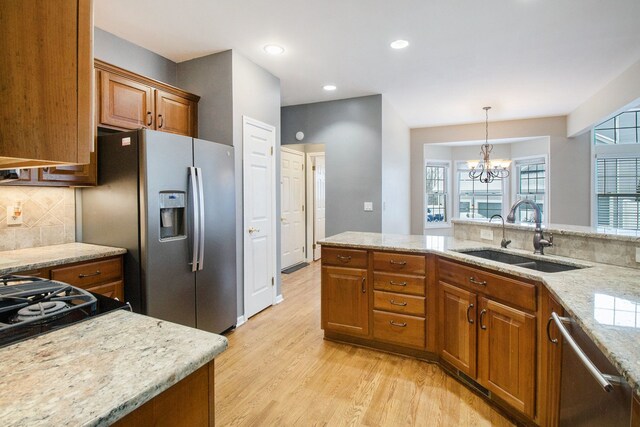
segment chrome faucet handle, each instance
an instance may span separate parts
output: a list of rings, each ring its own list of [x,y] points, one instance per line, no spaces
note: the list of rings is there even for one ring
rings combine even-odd
[[[511,240],[507,240],[503,238],[501,242],[501,247],[507,249],[509,244],[511,243]]]
[[[548,239],[542,238],[539,243],[540,243],[541,247],[548,247],[553,246],[553,234],[549,234],[549,238]]]

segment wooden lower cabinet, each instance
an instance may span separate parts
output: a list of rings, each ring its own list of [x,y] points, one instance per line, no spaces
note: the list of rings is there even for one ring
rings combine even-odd
[[[119,420],[112,425],[118,427],[159,426],[176,427],[211,427],[215,426],[214,381],[214,360],[207,364]]]
[[[479,302],[478,331],[478,382],[485,387],[492,393],[532,419],[535,413],[534,403],[535,399],[536,336],[535,317],[522,311],[482,297]]]
[[[99,294],[122,301],[124,301],[123,262],[123,258],[121,254],[116,256],[84,261],[80,262],[60,265],[36,270],[14,273],[19,275],[36,276],[59,281]]]
[[[439,286],[439,328],[438,333],[440,340],[440,356],[452,365],[472,378],[476,378],[476,327],[475,323],[477,302],[476,294],[440,281]]]
[[[322,297],[321,323],[324,330],[350,335],[367,336],[369,332],[369,300],[367,278],[367,270],[351,268],[322,266]]]
[[[422,256],[411,253],[322,246],[322,325],[327,339],[333,339],[442,363],[448,372],[473,385],[522,424],[557,425],[559,397],[560,346],[543,342],[542,337],[551,310],[561,313],[562,308],[546,292],[546,288],[537,283],[433,255]]]

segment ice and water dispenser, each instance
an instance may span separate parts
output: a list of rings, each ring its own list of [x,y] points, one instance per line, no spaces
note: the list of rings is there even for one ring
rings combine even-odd
[[[185,192],[160,192],[160,200],[159,204],[160,216],[160,241],[165,240],[186,237],[185,216]]]

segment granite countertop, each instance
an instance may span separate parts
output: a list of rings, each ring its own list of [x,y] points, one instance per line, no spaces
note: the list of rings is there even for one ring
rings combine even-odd
[[[120,255],[126,253],[126,249],[81,243],[77,243],[64,244],[34,248],[30,248],[7,251],[0,252],[0,276],[17,272],[49,267],[111,256]]]
[[[640,397],[640,270],[547,255],[537,257],[568,264],[589,267],[564,272],[546,273],[488,260],[457,252],[464,249],[500,249],[481,242],[459,240],[452,237],[384,234],[375,233],[346,232],[325,239],[317,243],[322,245],[344,247],[358,247],[368,249],[395,250],[408,252],[431,253],[517,276],[543,282],[554,296],[564,307],[567,315],[571,316],[607,357]],[[531,252],[509,249],[508,253],[515,253],[535,257]]]
[[[555,224],[542,224],[542,231],[556,233],[560,235],[576,236],[611,240],[630,241],[636,241],[640,242],[640,231],[634,230],[616,229],[616,228],[600,226],[584,226],[561,224]],[[498,228],[503,227],[500,221],[489,222],[488,219],[452,219],[452,224],[479,225]],[[535,223],[521,223],[517,224],[509,223],[504,223],[505,228],[532,231],[535,227]]]
[[[48,426],[77,425],[89,426],[108,425],[127,414],[178,382],[211,360],[227,348],[228,343],[225,337],[122,310],[118,310],[59,330],[35,337],[0,349],[0,418],[3,426]]]

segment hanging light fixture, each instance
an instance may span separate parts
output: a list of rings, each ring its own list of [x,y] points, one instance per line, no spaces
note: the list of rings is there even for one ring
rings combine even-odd
[[[476,179],[483,183],[491,183],[495,178],[502,179],[509,176],[509,172],[508,168],[511,161],[499,160],[491,161],[489,157],[491,152],[493,149],[493,145],[488,143],[488,110],[492,108],[489,106],[483,107],[486,116],[485,129],[486,129],[485,142],[481,147],[481,153],[482,159],[478,161],[467,162],[470,168],[469,177],[474,180]]]

